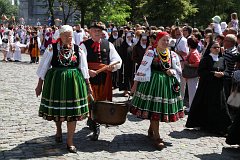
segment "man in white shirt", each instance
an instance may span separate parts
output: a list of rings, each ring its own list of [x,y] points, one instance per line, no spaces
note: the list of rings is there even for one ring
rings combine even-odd
[[[184,61],[185,61],[187,56],[189,52],[189,49],[187,44],[187,40],[183,35],[183,29],[181,28],[176,28],[175,32],[176,36],[175,52],[178,54],[180,61],[182,69],[184,68]],[[181,75],[181,84],[180,82],[181,88],[181,95],[183,99],[185,95],[185,90],[186,82],[185,77],[184,79]]]
[[[80,27],[82,26],[78,25],[77,24],[76,29],[74,32],[74,40],[75,44],[80,45],[81,42],[83,42],[83,38],[85,35],[85,31]]]
[[[80,47],[85,55],[86,55],[87,59],[91,86],[93,90],[93,96],[95,101],[101,101],[105,100],[112,101],[112,85],[111,72],[113,72],[121,68],[121,66],[122,60],[111,42],[102,38],[102,33],[103,27],[98,23],[93,23],[90,27],[89,29],[91,37],[91,39],[89,39],[83,42],[80,46]],[[95,141],[99,139],[98,138],[100,133],[100,126],[97,122],[93,121],[91,114],[87,123],[89,126],[93,131],[93,135],[91,136],[91,140]],[[106,68],[107,66],[107,71],[99,73],[95,71],[105,66]],[[121,62],[115,65],[111,65],[118,61]]]

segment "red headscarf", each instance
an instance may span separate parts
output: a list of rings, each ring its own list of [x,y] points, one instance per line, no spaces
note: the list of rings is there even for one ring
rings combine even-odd
[[[164,36],[169,35],[169,33],[165,32],[159,32],[157,35],[156,40],[153,46],[155,48],[156,48],[159,40]]]

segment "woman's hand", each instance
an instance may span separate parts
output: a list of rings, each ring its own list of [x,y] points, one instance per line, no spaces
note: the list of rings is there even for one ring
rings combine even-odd
[[[87,84],[87,86],[88,94],[92,94],[93,92],[92,88],[90,84]]]
[[[37,97],[41,94],[42,90],[43,80],[40,78],[39,78],[37,86],[35,89],[35,92]]]
[[[37,97],[41,94],[42,90],[42,86],[41,85],[37,85],[36,89],[35,87],[35,92]]]
[[[222,72],[214,72],[214,76],[218,78],[220,78],[224,76],[224,73]]]
[[[97,75],[96,71],[92,70],[89,70],[89,73],[90,77],[95,77]]]
[[[131,89],[130,94],[131,95],[135,93],[137,88],[138,82],[136,81],[134,81],[134,83]]]
[[[168,76],[172,76],[174,74],[172,70],[170,69],[169,68],[166,72],[166,73]]]

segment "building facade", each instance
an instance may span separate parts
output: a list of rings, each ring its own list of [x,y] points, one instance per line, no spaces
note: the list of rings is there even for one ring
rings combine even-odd
[[[48,11],[48,6],[47,1],[41,0],[18,0],[15,4],[19,5],[19,18],[23,18],[24,19],[24,23],[28,25],[37,25],[38,21],[42,24],[40,25],[48,25],[50,15]],[[63,20],[63,13],[58,9],[59,7],[59,3],[55,2],[54,4],[54,8],[55,12],[54,11],[55,17],[53,18],[59,18],[57,19]],[[73,22],[73,16],[69,18],[68,24],[72,24]]]

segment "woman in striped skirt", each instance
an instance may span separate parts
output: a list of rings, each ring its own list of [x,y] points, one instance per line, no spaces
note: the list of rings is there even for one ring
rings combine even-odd
[[[38,97],[42,91],[42,95],[41,102],[39,112],[39,116],[47,120],[52,120],[56,122],[57,129],[55,138],[56,142],[62,142],[62,130],[61,126],[63,121],[67,121],[67,148],[69,152],[76,153],[76,148],[73,143],[73,138],[76,126],[76,121],[82,120],[88,116],[88,91],[91,92],[91,88],[89,84],[89,76],[87,63],[86,56],[82,54],[78,46],[73,44],[72,41],[73,32],[72,27],[68,25],[63,25],[60,30],[60,38],[56,42],[51,45],[49,45],[45,52],[38,69],[37,74],[39,78],[38,84],[35,90]]]
[[[134,79],[134,84],[131,90],[134,95],[132,101],[132,106],[130,112],[140,118],[150,120],[150,125],[148,131],[148,136],[154,140],[154,144],[156,148],[160,150],[164,148],[164,141],[160,138],[159,129],[159,121],[164,122],[172,122],[176,121],[184,116],[183,107],[183,102],[179,91],[180,89],[179,85],[181,70],[180,62],[178,57],[175,52],[173,52],[168,49],[169,41],[169,34],[166,32],[159,32],[154,46],[148,48],[148,49],[144,56],[140,66]]]

